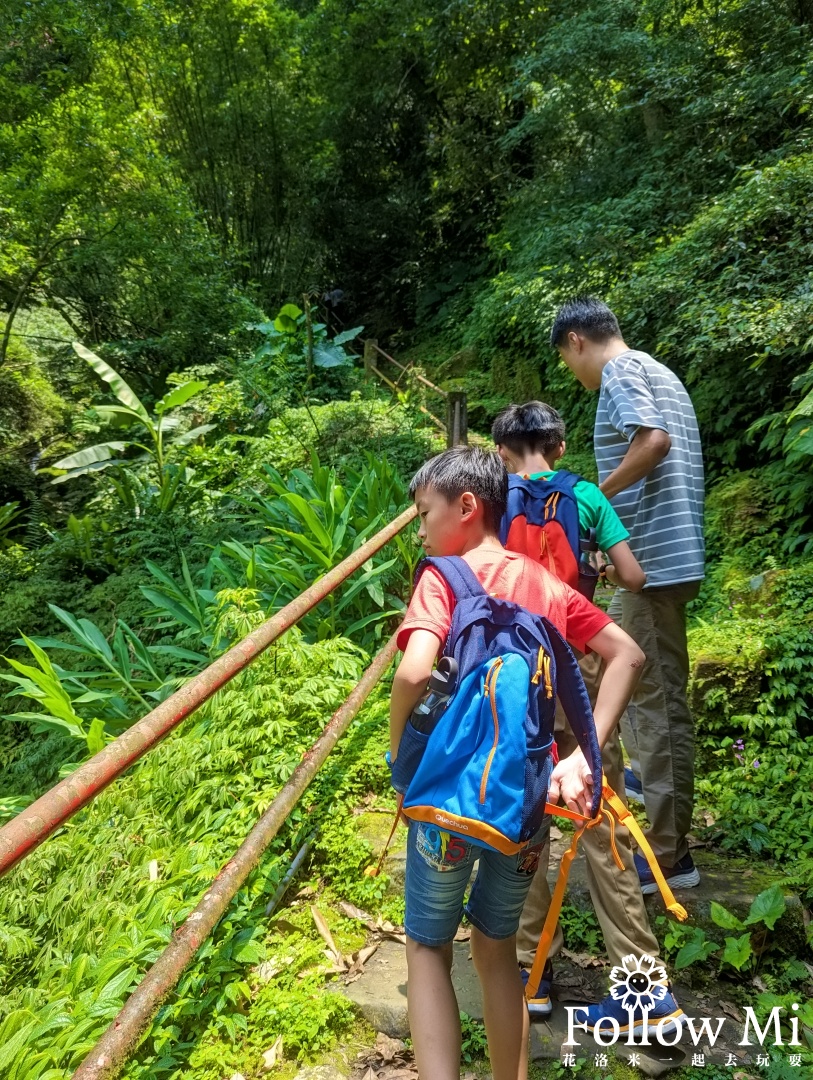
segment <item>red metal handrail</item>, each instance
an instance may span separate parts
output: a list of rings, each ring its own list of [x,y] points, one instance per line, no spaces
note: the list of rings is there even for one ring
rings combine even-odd
[[[275,836],[288,815],[355,716],[372,689],[387,669],[397,651],[396,640],[394,635],[376,657],[348,698],[333,716],[316,742],[302,760],[231,860],[221,869],[213,884],[180,928],[175,931],[170,943],[145,976],[94,1048],[73,1075],[73,1080],[103,1080],[116,1076],[183,972],[224,913],[232,899]]]
[[[20,813],[0,830],[0,877],[20,861],[143,755],[154,747],[187,717],[248,665],[282,634],[314,607],[415,518],[416,510],[414,505],[405,511],[303,593],[211,664],[139,721]]]

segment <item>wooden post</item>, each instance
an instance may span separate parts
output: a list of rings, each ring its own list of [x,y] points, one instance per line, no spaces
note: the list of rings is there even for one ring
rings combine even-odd
[[[465,392],[449,391],[447,399],[447,446],[468,445],[467,424],[467,408]]]
[[[364,346],[363,356],[365,372],[365,379],[369,380],[372,374],[371,369],[375,366],[377,357],[376,350],[378,343],[377,339],[365,339]]]

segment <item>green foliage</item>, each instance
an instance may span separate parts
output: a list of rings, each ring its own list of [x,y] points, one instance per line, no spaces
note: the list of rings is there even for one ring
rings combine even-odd
[[[464,1012],[460,1012],[460,1020],[462,1037],[461,1046],[461,1061],[467,1065],[487,1057],[488,1047],[484,1024],[474,1019]]]
[[[205,707],[186,730],[175,734],[112,788],[98,797],[73,824],[31,856],[0,885],[0,928],[16,942],[14,956],[0,965],[0,1023],[17,1041],[4,1043],[8,1071],[26,1062],[32,1078],[46,1075],[47,1069],[75,1067],[119,1007],[129,988],[169,940],[173,928],[189,911],[360,674],[364,659],[350,643],[335,641],[307,646],[295,629]],[[249,970],[267,955],[279,953],[272,931],[267,937],[264,905],[291,857],[284,853],[300,841],[300,827],[314,827],[313,805],[329,806],[336,793],[317,786],[315,796],[292,815],[290,822],[258,869],[254,871],[210,941],[206,943],[138,1054],[148,1074],[159,1076],[183,1065],[205,1031],[233,1038],[246,1026],[239,1002],[256,998],[257,981]],[[262,1032],[275,1031],[296,1017],[294,1039],[285,1041],[286,1054],[311,1054],[348,1023],[348,1011],[343,1001],[324,1000],[318,973],[300,981],[296,976],[321,958],[321,939],[303,924],[290,966],[259,994]],[[105,916],[98,920],[98,903],[104,903]],[[59,1028],[49,1025],[59,1015]]]
[[[9,538],[9,533],[16,529],[15,523],[20,517],[22,513],[17,502],[10,502],[0,506],[0,547],[10,547],[12,542]]]
[[[240,375],[276,414],[283,408],[315,398],[323,400],[336,396],[346,389],[346,379],[334,378],[352,369],[354,356],[343,347],[353,341],[364,328],[360,326],[342,332],[329,339],[327,323],[312,321],[315,310],[308,299],[308,310],[304,312],[294,304],[285,304],[275,319],[249,325],[248,329],[262,334],[263,342],[241,368]]]
[[[722,944],[710,939],[702,928],[685,928],[674,925],[667,936],[667,948],[672,949],[676,943],[681,943],[673,964],[677,970],[705,961],[716,954],[721,972],[728,968],[740,972],[754,972],[760,967],[765,953],[770,947],[769,931],[774,931],[777,922],[785,912],[785,897],[780,885],[774,885],[758,894],[752,902],[746,920],[741,920],[721,905],[711,901],[711,919],[719,928],[736,932],[737,936],[726,936]]]
[[[406,506],[407,493],[402,482],[387,461],[368,456],[366,470],[359,474],[345,469],[348,485],[338,483],[335,470],[322,467],[316,455],[312,454],[310,475],[297,468],[285,480],[277,470],[265,466],[265,480],[271,499],[255,491],[253,498],[241,501],[268,533],[267,539],[251,547],[235,541],[225,541],[220,547],[222,554],[239,565],[249,587],[259,589],[270,607],[279,607],[293,599],[359,547]],[[302,625],[319,638],[342,633],[348,637],[379,638],[386,621],[401,613],[417,551],[401,536],[395,539],[396,554],[374,555],[353,577],[302,619]],[[224,559],[216,557],[216,565],[228,576],[230,568]]]
[[[599,924],[594,911],[590,908],[580,908],[564,902],[561,909],[560,922],[566,947],[574,952],[586,952],[593,955],[602,952],[602,945],[603,941]]]
[[[367,905],[378,905],[382,900],[387,882],[386,876],[369,877],[364,875],[364,869],[372,864],[372,849],[368,842],[359,836],[350,813],[346,811],[332,815],[330,820],[324,824],[316,840],[314,848],[318,867],[323,875],[340,884],[340,893],[343,898],[363,908]]]
[[[173,509],[181,494],[182,485],[192,478],[182,453],[180,461],[169,461],[172,450],[189,445],[213,429],[214,425],[206,424],[180,431],[180,418],[166,415],[184,405],[207,386],[202,381],[190,380],[167,392],[155,405],[155,416],[150,416],[145,406],[124,379],[101,358],[77,342],[72,347],[110,387],[120,404],[95,406],[94,413],[102,419],[132,427],[135,423],[146,430],[146,443],[130,439],[105,442],[84,448],[56,462],[53,468],[65,471],[51,482],[57,484],[111,467],[117,472],[111,482],[123,505],[138,516],[150,508],[163,514]],[[127,468],[123,459],[114,457],[129,449],[139,449],[154,476],[151,484]]]
[[[708,832],[726,849],[750,851],[784,859],[809,857],[812,852],[809,823],[813,821],[811,748],[813,707],[813,629],[811,599],[811,563],[803,560],[781,571],[770,558],[763,574],[750,575],[741,562],[737,516],[731,515],[734,549],[725,559],[729,607],[720,606],[712,622],[699,621],[689,634],[693,667],[691,703],[698,720],[698,794],[715,819]],[[717,581],[724,580],[718,564]]]

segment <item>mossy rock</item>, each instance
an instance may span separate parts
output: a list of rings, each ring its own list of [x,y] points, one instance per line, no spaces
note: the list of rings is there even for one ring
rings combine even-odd
[[[757,620],[733,619],[717,624],[706,624],[689,630],[689,647],[692,666],[688,690],[690,707],[696,719],[706,728],[711,724],[725,726],[729,717],[756,712],[762,691],[763,675],[767,660],[763,625]]]

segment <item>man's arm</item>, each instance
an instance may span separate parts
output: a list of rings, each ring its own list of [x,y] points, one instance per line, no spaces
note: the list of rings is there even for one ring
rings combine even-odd
[[[587,642],[589,648],[603,658],[606,663],[593,713],[600,747],[604,746],[626,707],[639,679],[646,656],[631,637],[614,624],[608,624]],[[561,797],[570,809],[586,815],[590,811],[592,778],[589,765],[580,748],[558,763],[552,774],[548,799],[555,804]]]
[[[636,432],[624,457],[618,467],[609,474],[599,486],[604,495],[609,499],[649,475],[666,456],[671,448],[671,439],[668,433],[662,429],[641,427]]]
[[[440,639],[431,631],[423,629],[415,629],[410,634],[403,657],[393,679],[390,703],[390,750],[391,760],[395,761],[403,732],[408,719],[426,690],[436,657],[441,645]]]

